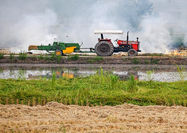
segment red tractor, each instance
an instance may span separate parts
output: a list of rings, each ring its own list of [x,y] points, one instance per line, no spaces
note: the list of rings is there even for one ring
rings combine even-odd
[[[136,56],[139,54],[137,53],[142,51],[140,50],[139,50],[140,44],[139,40],[138,39],[137,37],[137,41],[129,41],[129,32],[127,32],[127,39],[126,41],[122,40],[120,40],[116,39],[115,42],[119,46],[115,47],[114,46],[111,40],[111,39],[104,38],[103,34],[123,34],[123,32],[121,31],[95,31],[95,34],[101,34],[101,38],[98,38],[98,42],[95,47],[95,51],[98,56],[110,56],[114,53],[121,52],[128,52],[128,55],[131,56]]]

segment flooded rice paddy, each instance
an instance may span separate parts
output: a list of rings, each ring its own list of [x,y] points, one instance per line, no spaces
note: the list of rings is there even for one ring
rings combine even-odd
[[[53,73],[55,73],[56,77],[59,78],[65,78],[84,77],[89,76],[94,74],[103,69],[105,72],[112,73],[120,77],[120,79],[125,80],[127,80],[132,74],[136,79],[143,80],[149,80],[165,82],[173,82],[181,80],[187,80],[187,72],[184,68],[180,67],[180,69],[176,69],[176,66],[173,66],[174,69],[166,69],[168,68],[162,69],[149,68],[145,69],[133,68],[130,69],[124,68],[117,69],[113,68],[99,68],[97,67],[93,68],[87,67],[89,68],[83,67],[85,68],[75,67],[49,67],[51,68],[45,67],[36,68],[38,67],[31,68],[25,67],[8,67],[0,68],[0,79],[18,79],[22,78],[27,79],[36,79],[47,78],[47,79],[52,77]]]

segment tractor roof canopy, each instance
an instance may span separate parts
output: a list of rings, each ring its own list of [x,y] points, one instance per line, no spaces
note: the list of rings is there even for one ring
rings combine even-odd
[[[119,30],[98,30],[94,31],[94,34],[123,34],[123,31]]]

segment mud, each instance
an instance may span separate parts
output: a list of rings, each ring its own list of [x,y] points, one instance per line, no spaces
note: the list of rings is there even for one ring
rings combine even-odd
[[[22,105],[0,105],[0,132],[41,132],[39,133],[46,132],[84,132],[97,133],[110,132],[117,133],[124,132],[128,133],[139,132],[165,132],[172,133],[170,132],[181,133],[187,133],[187,107],[175,106],[170,107],[164,106],[139,106],[127,104],[111,107],[113,106],[98,106],[94,107],[71,105],[69,106],[61,104],[55,102],[51,102],[44,106],[37,106],[33,107]]]

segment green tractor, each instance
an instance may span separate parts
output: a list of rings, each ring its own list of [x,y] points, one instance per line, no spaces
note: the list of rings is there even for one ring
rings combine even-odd
[[[49,44],[50,45],[42,45],[38,46],[34,45],[30,45],[28,49],[29,51],[32,50],[44,50],[48,52],[50,51],[54,51],[57,56],[68,54],[72,54],[71,53],[80,51],[80,45],[77,43],[71,43],[57,42],[53,42],[53,45]]]

